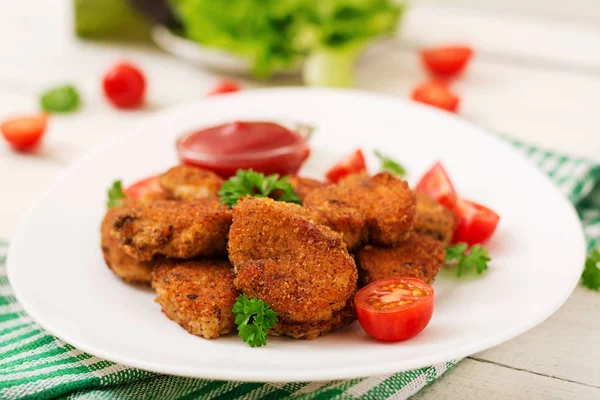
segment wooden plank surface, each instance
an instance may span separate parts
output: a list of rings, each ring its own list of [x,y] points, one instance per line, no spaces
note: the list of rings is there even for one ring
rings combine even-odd
[[[479,400],[483,399],[490,400],[586,400],[597,399],[600,393],[599,388],[528,372],[476,360],[466,359],[453,369],[447,372],[447,376],[437,381],[414,396],[412,400],[427,400],[431,399],[442,400]]]
[[[477,354],[474,358],[536,373],[593,386],[600,387],[600,351],[598,351],[598,342],[600,330],[600,319],[598,315],[600,308],[600,294],[579,286],[574,292],[566,303],[553,315],[546,321],[524,334],[502,345]],[[525,306],[535,307],[535,304]]]

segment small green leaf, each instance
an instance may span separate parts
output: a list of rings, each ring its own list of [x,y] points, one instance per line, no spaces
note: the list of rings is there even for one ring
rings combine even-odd
[[[276,312],[269,308],[267,304],[261,300],[253,298],[249,299],[246,295],[242,294],[238,296],[232,308],[235,318],[236,325],[238,326],[238,334],[244,341],[252,347],[258,347],[266,345],[266,341],[267,331],[273,327],[278,320]]]
[[[70,85],[65,85],[58,87],[49,90],[42,95],[40,101],[42,109],[49,112],[58,113],[66,113],[74,111],[80,106],[80,95],[74,86]]]
[[[398,176],[399,177],[404,177],[406,174],[406,170],[402,165],[388,157],[379,152],[380,151],[375,150],[374,153],[376,157],[380,160],[381,164],[380,170],[383,171],[389,172]]]
[[[595,248],[590,254],[586,260],[584,270],[582,274],[581,281],[584,286],[588,288],[593,290],[600,291],[600,269],[597,267],[600,263],[600,252]]]
[[[107,206],[110,207],[121,206],[122,202],[121,200],[126,198],[126,196],[122,189],[122,183],[120,180],[116,180],[108,190],[108,197]]]
[[[487,263],[492,259],[488,256],[488,251],[483,247],[479,245],[475,245],[467,250],[467,243],[459,243],[446,248],[446,266],[457,266],[457,276],[459,277],[469,272],[474,271],[479,275],[489,268]]]
[[[301,205],[301,201],[295,193],[293,188],[287,181],[287,176],[281,178],[276,174],[269,176],[250,170],[238,170],[236,175],[227,180],[219,191],[222,203],[233,207],[239,199],[246,196],[261,197],[270,197],[278,201],[292,202]]]
[[[467,248],[467,244],[465,243],[459,243],[454,245],[446,247],[446,261],[458,260],[459,259],[463,256],[463,254]]]

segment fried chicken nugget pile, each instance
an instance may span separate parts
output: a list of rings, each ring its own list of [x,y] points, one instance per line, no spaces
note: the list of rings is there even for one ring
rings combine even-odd
[[[398,245],[408,238],[413,227],[415,212],[415,196],[406,183],[389,173],[380,173],[371,177],[364,175],[354,175],[342,180],[339,184],[326,186],[312,190],[307,196],[304,202],[304,206],[315,213],[324,224],[343,234],[344,239],[349,249],[353,250],[367,241],[375,245],[388,246]]]
[[[304,207],[267,198],[243,198],[232,210],[221,204],[217,194],[224,181],[212,172],[193,167],[177,166],[160,175],[149,195],[108,210],[101,225],[101,244],[106,263],[116,275],[129,282],[151,283],[165,315],[193,334],[209,339],[228,333],[234,327],[233,304],[240,293],[265,301],[278,315],[279,322],[268,332],[273,335],[285,335],[300,339],[312,339],[350,323],[355,319],[353,301],[359,275],[362,284],[390,277],[415,277],[431,283],[444,261],[446,244],[450,241],[455,225],[454,216],[434,200],[422,195],[415,195],[405,182],[388,173],[371,176],[360,174],[347,177],[337,184],[330,184],[307,178],[292,177],[288,180],[304,203]],[[231,262],[206,258],[223,258],[227,255]],[[357,266],[349,251],[355,252]]]
[[[209,339],[216,338],[229,332],[234,326],[235,319],[232,310],[238,294],[233,282],[234,278],[233,268],[229,262],[225,261],[195,260],[167,260],[158,264],[152,274],[152,286],[157,294],[156,302],[160,304],[165,315],[192,334]]]
[[[243,293],[252,298],[263,300],[278,314],[279,322],[272,331],[281,334],[288,334],[295,337],[313,338],[336,327],[346,321],[342,313],[355,291],[357,283],[357,270],[353,259],[348,253],[341,236],[325,226],[319,224],[310,211],[294,204],[278,202],[265,198],[244,198],[239,201],[233,212],[233,221],[229,235],[229,257],[236,271],[235,285]]]
[[[165,200],[148,203],[137,203],[117,210],[113,225],[112,234],[118,239],[120,247],[129,255],[141,261],[150,261],[154,256],[161,255],[168,257],[185,259],[200,256],[206,257],[225,256],[228,230],[231,223],[231,211],[216,198],[207,198],[187,202],[171,200]]]
[[[445,259],[445,247],[440,241],[419,233],[413,232],[408,240],[397,246],[389,248],[366,246],[356,254],[356,261],[360,268],[361,283],[366,284],[379,280],[395,277],[404,277],[417,278],[431,284],[437,274]]]

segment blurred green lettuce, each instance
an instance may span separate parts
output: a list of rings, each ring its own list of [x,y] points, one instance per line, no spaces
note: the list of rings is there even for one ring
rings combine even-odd
[[[175,14],[182,24],[187,37],[203,45],[228,51],[252,60],[254,76],[265,78],[277,71],[295,68],[303,62],[304,83],[321,86],[352,86],[354,82],[354,66],[356,59],[370,41],[379,36],[392,33],[395,29],[403,8],[388,0],[169,0]]]

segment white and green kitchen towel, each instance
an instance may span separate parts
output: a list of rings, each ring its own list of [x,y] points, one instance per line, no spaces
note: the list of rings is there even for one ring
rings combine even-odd
[[[324,382],[278,383],[258,383],[215,381],[162,375],[143,371],[110,362],[85,353],[47,333],[26,314],[14,296],[6,275],[5,266],[7,243],[0,242],[0,399],[50,399],[55,398],[78,399],[241,399],[351,399],[405,399],[439,378],[443,373],[456,364],[457,360],[411,371],[382,376]],[[512,143],[549,175],[567,197],[575,204],[581,218],[590,250],[595,247],[600,238],[600,189],[597,184],[600,179],[600,166],[585,160],[565,157],[517,142]]]

